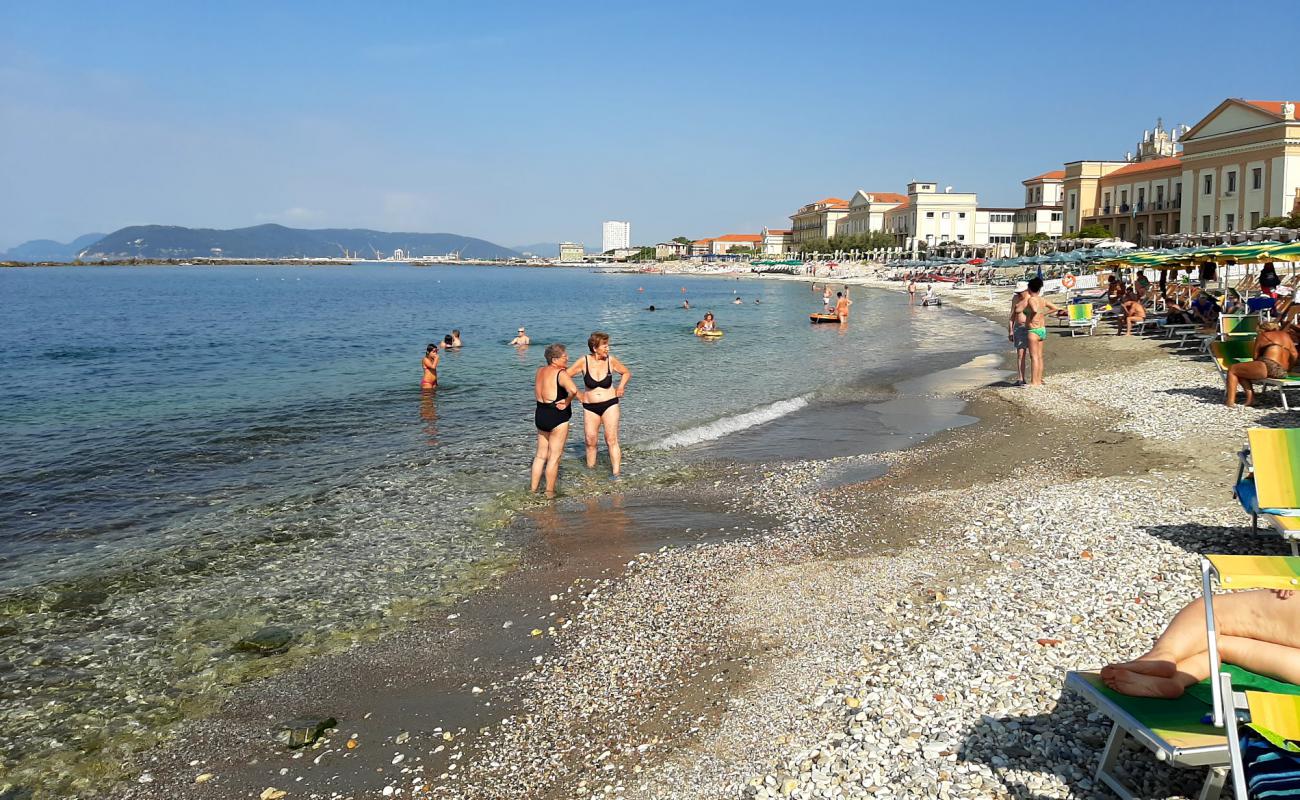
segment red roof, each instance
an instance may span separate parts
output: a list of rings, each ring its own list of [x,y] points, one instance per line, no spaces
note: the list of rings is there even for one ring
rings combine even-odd
[[[762,240],[762,236],[754,234],[729,234],[717,237],[711,241],[728,242],[758,242]]]
[[[1033,182],[1048,180],[1063,180],[1065,176],[1064,170],[1053,170],[1033,177],[1022,182],[1022,183],[1027,184]]]
[[[1145,172],[1175,168],[1181,165],[1182,161],[1180,156],[1155,159],[1149,161],[1133,163],[1120,168],[1103,177],[1106,179]]]
[[[706,245],[712,242],[712,239],[700,239],[702,240],[697,240],[692,243],[694,245]]]
[[[873,202],[882,203],[904,203],[908,202],[908,197],[902,194],[886,192],[869,192],[865,194],[871,195]]]
[[[1247,100],[1240,100],[1242,102],[1279,117],[1282,117],[1282,106],[1285,101],[1269,101]],[[1296,101],[1289,101],[1294,103]]]
[[[767,232],[769,234],[782,235],[786,235],[792,233],[792,230],[784,229],[786,230],[778,229],[768,229]]]
[[[902,202],[897,206],[895,208],[889,209],[886,213],[898,212],[906,210],[910,205],[910,199],[904,198]]]

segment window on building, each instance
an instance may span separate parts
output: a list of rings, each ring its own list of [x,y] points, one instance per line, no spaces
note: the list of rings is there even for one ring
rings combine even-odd
[[[950,217],[950,212],[942,212],[942,218],[945,219],[949,219]]]
[[[1103,207],[1106,211],[1110,208],[1111,204],[1111,192],[1105,192],[1104,194]]]
[[[1259,227],[1260,219],[1260,212],[1256,211],[1251,212],[1250,222],[1250,226],[1252,230]]]
[[[1164,192],[1165,188],[1162,184],[1156,187],[1156,202],[1158,207],[1163,205],[1164,199]]]
[[[1203,194],[1209,195],[1213,193],[1213,176],[1208,174],[1203,177]]]
[[[966,212],[959,212],[958,214],[958,218],[961,219],[965,219],[967,215]]]
[[[1254,190],[1262,189],[1263,178],[1262,173],[1263,172],[1262,168],[1252,168],[1252,184],[1251,188]]]
[[[1211,219],[1210,215],[1202,215],[1202,232],[1206,233],[1211,232]]]
[[[934,218],[935,215],[933,211],[929,211],[931,212],[926,212],[926,218]]]
[[[964,234],[958,234],[956,239],[960,242],[965,240],[965,238]]]
[[[1226,175],[1226,192],[1235,192],[1237,187],[1237,171],[1229,171]]]
[[[1127,223],[1119,223],[1119,239],[1126,239],[1127,235]]]
[[[1146,191],[1145,187],[1138,189],[1137,201],[1139,205],[1144,205],[1146,196]]]
[[[1027,193],[1026,202],[1028,204],[1033,202],[1033,188],[1027,189]]]
[[[1129,195],[1128,190],[1121,190],[1120,201],[1121,205],[1127,205]]]
[[[1061,221],[1063,216],[1061,212],[1051,212],[1051,221],[1056,222]]]
[[[1077,206],[1077,194],[1073,192],[1070,195],[1070,210],[1076,210]]]
[[[1181,233],[1181,217],[1175,217],[1173,221],[1173,233]]]
[[[1042,202],[1042,186],[1035,188],[1035,198],[1036,202]]]
[[[1227,214],[1225,217],[1225,230],[1229,231],[1233,231],[1235,228],[1235,214]]]

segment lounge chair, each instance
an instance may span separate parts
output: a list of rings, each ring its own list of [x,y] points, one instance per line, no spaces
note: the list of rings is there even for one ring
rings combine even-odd
[[[1235,364],[1254,360],[1255,338],[1242,337],[1228,340],[1210,341],[1209,346],[1210,352],[1215,364],[1226,384],[1228,368]]]
[[[1252,428],[1248,430],[1249,445],[1239,453],[1239,462],[1233,495],[1252,518],[1252,527],[1257,527],[1261,520],[1289,543],[1293,555],[1300,555],[1300,429],[1280,429]]]
[[[1086,331],[1086,335],[1093,335],[1097,326],[1098,318],[1094,312],[1094,306],[1090,303],[1075,303],[1067,306],[1068,317],[1067,322],[1072,337],[1076,336],[1081,331]]]
[[[1248,337],[1252,339],[1258,334],[1260,320],[1258,315],[1248,314],[1224,314],[1219,316],[1219,338],[1223,340]]]
[[[1299,748],[1290,743],[1300,739],[1300,687],[1265,678],[1263,682],[1246,680],[1221,665],[1217,648],[1217,632],[1211,598],[1214,584],[1233,590],[1250,589],[1293,590],[1300,588],[1300,558],[1288,557],[1210,555],[1201,559],[1202,582],[1209,658],[1213,724],[1223,730],[1227,746],[1236,800],[1300,796]],[[1242,743],[1243,733],[1251,737],[1251,743]]]

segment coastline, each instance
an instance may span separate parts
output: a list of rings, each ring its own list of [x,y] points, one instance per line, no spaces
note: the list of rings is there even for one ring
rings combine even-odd
[[[978,424],[940,434],[918,448],[878,456],[806,461],[739,476],[740,496],[700,498],[714,505],[771,519],[760,536],[684,547],[571,567],[603,572],[551,600],[531,596],[542,637],[500,635],[502,649],[536,640],[538,667],[475,695],[470,671],[459,695],[523,709],[508,725],[491,724],[464,750],[464,733],[419,729],[424,720],[368,734],[354,752],[341,747],[359,722],[354,714],[322,748],[297,759],[248,740],[256,763],[241,771],[251,787],[271,763],[290,772],[263,784],[293,791],[307,764],[320,760],[332,773],[358,775],[364,783],[320,796],[365,797],[435,786],[433,797],[574,796],[608,791],[625,797],[802,796],[829,782],[857,795],[934,792],[973,797],[1028,789],[1048,796],[1095,791],[1088,777],[1105,728],[1067,695],[1053,711],[1065,669],[1097,665],[1140,648],[1193,590],[1192,554],[1173,542],[1242,535],[1240,513],[1220,501],[1246,417],[1212,406],[1193,386],[1218,380],[1208,365],[1171,360],[1146,340],[1053,340],[1049,344],[1049,386],[1038,391],[991,387],[964,392]],[[170,765],[158,761],[150,783],[124,787],[121,797],[175,796],[200,773],[215,772],[210,791],[232,791],[232,774],[182,747]],[[1190,389],[1169,399],[1198,421],[1190,430],[1164,417],[1145,419],[1141,402],[1181,382]],[[1008,641],[1000,627],[1025,636],[1007,653],[985,648],[968,664],[941,647],[935,633],[962,641]],[[389,768],[379,784],[346,761],[373,740]],[[826,476],[867,461],[891,467],[882,477],[847,486]],[[1191,532],[1127,531],[1122,523],[1149,519],[1153,487],[1167,512],[1153,527],[1190,527]],[[1051,728],[1008,751],[1004,717],[1041,715],[1020,729]],[[1118,563],[1162,574],[1158,589],[1135,588]],[[324,665],[300,676],[303,687],[347,686]],[[1027,595],[1050,615],[1066,604],[1079,609],[1067,619],[1020,613]],[[229,769],[250,756],[216,728]],[[405,653],[418,666],[440,641],[426,637]],[[1058,593],[1067,577],[1090,589],[1065,601]],[[1107,372],[1130,393],[1117,393],[1094,377]],[[497,592],[525,598],[508,579]],[[1056,648],[1035,644],[1048,633],[1063,643]],[[1023,462],[1025,452],[1046,454],[1038,464]],[[541,625],[554,613],[570,623]],[[1003,611],[982,618],[972,607]],[[1084,638],[1102,626],[1101,643]],[[1219,446],[1208,464],[1203,449]]]

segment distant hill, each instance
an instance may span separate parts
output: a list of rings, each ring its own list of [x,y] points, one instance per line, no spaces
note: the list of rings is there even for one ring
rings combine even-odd
[[[127,227],[107,235],[88,245],[78,254],[82,259],[155,258],[162,259],[211,257],[232,258],[315,258],[344,256],[345,252],[371,259],[377,250],[387,256],[400,248],[409,256],[440,256],[458,251],[463,258],[500,259],[520,256],[517,252],[484,240],[447,233],[393,233],[362,229],[294,229],[273,223],[246,228],[225,230],[153,225]]]
[[[104,237],[103,233],[91,233],[79,237],[66,244],[46,239],[28,241],[0,254],[0,259],[14,261],[64,261],[74,259],[81,250]]]

